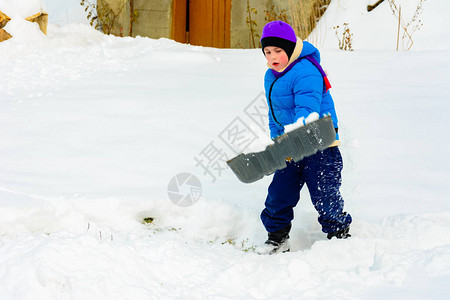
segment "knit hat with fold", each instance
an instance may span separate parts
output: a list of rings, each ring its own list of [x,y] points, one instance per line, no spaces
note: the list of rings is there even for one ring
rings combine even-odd
[[[281,48],[285,51],[289,59],[290,59],[296,45],[297,39],[294,29],[288,24],[282,21],[274,21],[265,25],[264,29],[263,27],[261,42],[263,53],[265,47],[269,46],[273,46]]]

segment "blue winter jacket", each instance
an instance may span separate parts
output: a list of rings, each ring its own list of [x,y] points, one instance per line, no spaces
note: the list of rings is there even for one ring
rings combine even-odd
[[[310,55],[320,63],[320,54],[317,48],[308,42],[304,41],[302,49],[297,62],[292,62],[293,66],[289,65],[287,69],[283,72],[279,73],[271,69],[267,70],[264,81],[266,97],[269,105],[269,122],[270,134],[272,139],[284,133],[284,126],[294,123],[301,117],[306,118],[313,112],[318,113],[320,117],[330,114],[335,128],[338,128],[338,121],[333,100],[329,91],[325,91],[323,78],[319,70],[309,61],[303,57]],[[276,121],[274,119],[272,113],[274,114]],[[291,61],[295,60],[294,56]],[[297,43],[301,43],[300,39]],[[278,80],[274,83],[278,76]],[[275,77],[274,73],[278,74]],[[335,138],[338,139],[338,134]]]

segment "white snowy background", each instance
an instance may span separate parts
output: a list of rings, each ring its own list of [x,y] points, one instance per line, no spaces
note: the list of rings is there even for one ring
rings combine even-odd
[[[329,74],[340,123],[341,149],[344,160],[342,191],[346,209],[353,217],[350,239],[329,241],[321,231],[306,188],[296,209],[291,236],[292,252],[273,256],[259,256],[251,250],[265,241],[266,234],[259,220],[270,178],[247,185],[239,182],[229,169],[216,172],[216,181],[194,161],[212,145],[230,157],[234,153],[218,138],[236,118],[251,123],[243,111],[262,93],[265,62],[261,50],[215,49],[179,44],[167,39],[125,38],[104,35],[88,26],[78,1],[45,0],[50,22],[47,36],[42,35],[35,25],[15,18],[7,25],[14,37],[0,45],[0,299],[400,299],[450,299],[450,187],[449,138],[450,28],[446,22],[450,3],[444,0],[428,0],[423,3],[422,28],[413,35],[414,44],[410,51],[396,51],[397,21],[386,1],[369,14],[364,7],[376,1],[334,0],[311,38],[322,52],[322,64]],[[193,173],[202,183],[202,198],[190,207],[178,207],[169,200],[167,189],[172,177],[183,172]],[[347,22],[353,35],[353,52],[340,51],[333,27]],[[401,5],[407,23],[419,1],[395,1]],[[142,224],[145,217],[155,218],[151,224]]]

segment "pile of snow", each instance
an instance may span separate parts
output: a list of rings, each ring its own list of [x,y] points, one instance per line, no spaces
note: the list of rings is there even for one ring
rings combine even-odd
[[[11,19],[3,29],[7,31],[11,35],[14,42],[20,42],[35,41],[43,39],[45,35],[41,32],[37,23],[30,22],[24,19],[38,14],[46,12],[46,7],[43,0],[22,0],[18,1],[14,0],[0,0],[0,10]]]
[[[44,0],[19,0],[21,1],[13,0],[0,0],[0,11],[1,11],[12,19],[16,18],[20,18],[24,19],[28,17],[32,16],[38,13],[43,13],[47,12],[46,6]]]
[[[39,41],[45,39],[45,35],[40,29],[38,23],[30,22],[24,19],[20,18],[12,18],[6,25],[3,29],[7,31],[8,33],[12,35],[11,41],[14,43],[17,42],[21,43],[26,42],[34,42]]]

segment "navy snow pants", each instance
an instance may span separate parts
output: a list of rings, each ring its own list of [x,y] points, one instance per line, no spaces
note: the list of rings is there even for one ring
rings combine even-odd
[[[268,232],[275,232],[285,227],[290,224],[294,217],[293,208],[298,204],[301,189],[306,182],[312,202],[319,215],[318,221],[322,226],[322,231],[326,233],[335,232],[350,225],[352,220],[350,215],[343,212],[344,201],[339,190],[341,183],[342,158],[338,147],[332,147],[317,153],[298,162],[287,162],[287,167],[281,170],[275,172],[272,182],[269,187],[264,209],[261,214],[261,220]]]

